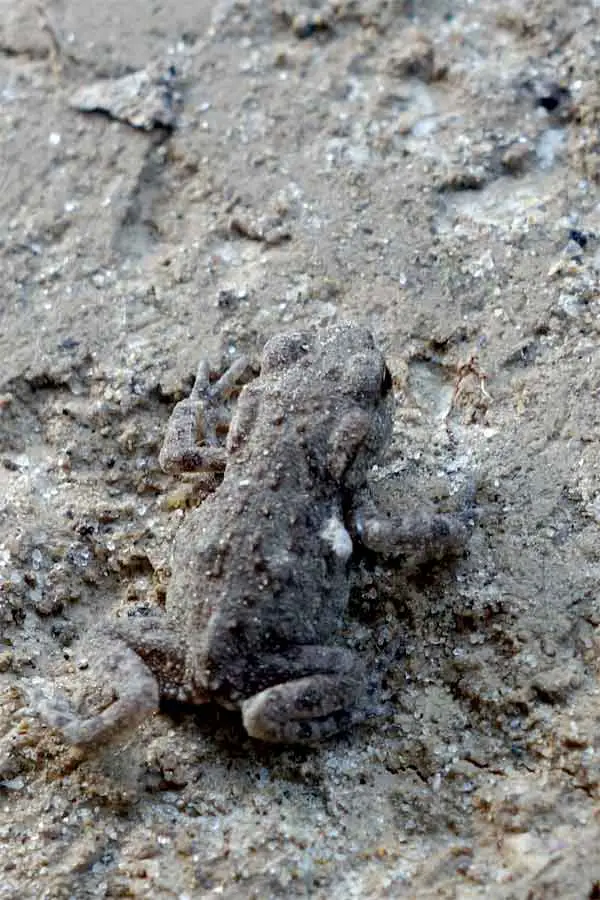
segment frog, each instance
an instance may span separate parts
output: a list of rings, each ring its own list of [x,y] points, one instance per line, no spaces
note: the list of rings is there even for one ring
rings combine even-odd
[[[200,362],[191,394],[174,405],[158,460],[167,474],[212,473],[220,480],[217,489],[187,512],[175,538],[165,604],[147,614],[103,622],[89,640],[90,655],[99,660],[101,678],[111,685],[111,702],[91,716],[81,716],[60,695],[37,703],[43,718],[61,731],[68,743],[84,745],[105,741],[156,713],[162,699],[197,705],[213,702],[240,713],[245,731],[254,740],[277,744],[315,744],[349,728],[367,716],[365,665],[358,653],[339,640],[349,602],[351,565],[358,549],[393,558],[413,543],[456,549],[469,537],[465,516],[440,512],[412,515],[379,511],[368,478],[390,446],[394,417],[393,376],[369,328],[346,320],[319,328],[274,335],[265,344],[258,376],[241,384],[249,364],[243,356],[214,381],[207,361]]]

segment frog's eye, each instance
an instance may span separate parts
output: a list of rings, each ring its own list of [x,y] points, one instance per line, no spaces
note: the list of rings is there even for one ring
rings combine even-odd
[[[382,396],[385,396],[391,391],[393,382],[391,373],[387,365],[385,365],[382,374],[380,388],[380,392]]]

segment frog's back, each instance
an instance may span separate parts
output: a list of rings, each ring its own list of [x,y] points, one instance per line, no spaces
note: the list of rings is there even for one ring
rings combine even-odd
[[[179,530],[174,548],[173,573],[168,595],[168,612],[196,635],[217,624],[228,629],[242,629],[248,649],[275,641],[305,643],[323,640],[330,629],[332,606],[346,605],[347,557],[336,552],[325,533],[337,505],[332,497],[318,499],[312,494],[296,495],[292,504],[287,491],[282,494],[263,485],[248,486],[243,495],[223,483],[217,495],[210,496],[198,509],[191,512]]]

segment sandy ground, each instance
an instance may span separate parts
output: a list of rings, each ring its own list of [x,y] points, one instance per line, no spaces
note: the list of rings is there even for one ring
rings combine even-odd
[[[171,0],[89,3],[0,1],[0,710],[0,898],[178,897],[453,898],[600,898],[599,523],[600,275],[600,7],[597,0],[353,2],[322,4]],[[202,355],[219,371],[241,351],[258,359],[264,340],[275,332],[353,318],[371,326],[394,374],[398,404],[394,442],[376,485],[391,503],[451,502],[466,485],[476,485],[478,522],[467,552],[455,565],[409,572],[398,566],[362,563],[345,631],[380,671],[383,715],[314,750],[262,747],[248,740],[236,715],[210,708],[165,710],[119,741],[87,755],[68,747],[33,714],[19,686],[38,676],[53,678],[70,694],[85,684],[85,632],[93,621],[165,599],[171,540],[185,511],[202,493],[159,472],[157,454],[169,411],[188,388]],[[133,104],[122,76],[146,69],[145,98]],[[105,112],[84,112],[81,90],[104,80],[93,96]]]

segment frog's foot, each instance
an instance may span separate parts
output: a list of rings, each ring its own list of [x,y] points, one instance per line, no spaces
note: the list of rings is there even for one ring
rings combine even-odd
[[[364,674],[361,663],[351,651],[341,648],[318,646],[304,646],[292,649],[289,653],[261,659],[261,671],[269,673],[277,682],[247,699],[241,704],[244,726],[251,737],[274,743],[314,743],[345,729],[365,717],[356,703],[363,690]]]
[[[216,382],[210,383],[210,368],[206,360],[200,363],[190,397],[176,404],[169,419],[163,445],[159,455],[159,462],[163,470],[171,474],[197,472],[224,472],[226,461],[226,451],[223,438],[229,427],[230,413],[226,402],[239,387],[240,380],[249,367],[246,357],[239,357]]]
[[[112,701],[100,712],[90,717],[82,717],[65,697],[55,691],[54,686],[43,680],[22,686],[31,708],[49,725],[58,729],[69,743],[76,745],[87,745],[108,741],[117,733],[125,732],[135,727],[144,719],[159,708],[159,688],[157,679],[138,655],[124,643],[115,643],[94,668],[102,683],[110,686],[113,696]]]

